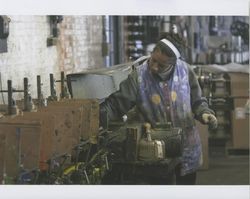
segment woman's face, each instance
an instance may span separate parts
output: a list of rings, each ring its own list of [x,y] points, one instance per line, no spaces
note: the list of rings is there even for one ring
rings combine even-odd
[[[160,50],[156,50],[152,52],[149,62],[149,67],[150,71],[154,74],[157,74],[165,72],[170,69],[171,69],[174,64],[175,66],[176,60],[176,58],[170,57],[162,53],[161,52]]]

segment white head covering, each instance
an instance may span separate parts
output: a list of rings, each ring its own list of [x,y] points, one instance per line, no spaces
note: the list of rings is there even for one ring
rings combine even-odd
[[[159,40],[162,42],[166,45],[172,50],[175,55],[177,59],[181,57],[180,53],[176,47],[175,47],[173,43],[166,39],[161,39],[163,40]]]

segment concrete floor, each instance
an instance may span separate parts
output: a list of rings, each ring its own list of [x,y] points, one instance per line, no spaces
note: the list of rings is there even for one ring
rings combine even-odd
[[[198,171],[197,176],[197,185],[249,185],[249,156],[231,156],[221,155],[217,155],[209,158],[209,169],[207,170],[202,170]]]

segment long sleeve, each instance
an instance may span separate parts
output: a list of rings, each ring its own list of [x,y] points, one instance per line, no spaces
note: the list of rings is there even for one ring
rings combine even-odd
[[[114,120],[121,119],[121,117],[125,114],[132,108],[135,106],[137,97],[137,75],[136,71],[133,71],[128,77],[128,78],[121,82],[119,90],[110,95],[109,97],[105,99],[105,100],[100,106],[100,119],[101,121],[104,116],[105,118],[104,114],[107,114],[108,120]]]
[[[193,114],[194,112],[195,119],[199,120],[202,124],[203,123],[202,118],[202,114],[205,113],[210,113],[214,114],[213,110],[211,110],[208,106],[208,104],[206,98],[202,96],[202,92],[199,84],[195,74],[189,65],[189,82],[191,90],[191,103]]]

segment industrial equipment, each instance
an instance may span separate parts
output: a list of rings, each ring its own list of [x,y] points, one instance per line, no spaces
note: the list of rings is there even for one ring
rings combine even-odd
[[[50,74],[50,90],[51,94],[48,98],[49,101],[55,101],[59,100],[57,98],[55,84],[56,82],[60,82],[61,93],[60,94],[60,99],[68,99],[69,97],[69,95],[67,87],[65,84],[66,81],[67,83],[67,78],[66,80],[65,75],[63,71],[62,70],[60,80],[57,80],[55,79],[53,74]]]
[[[112,93],[119,89],[119,85],[121,81],[125,79],[132,70],[131,65],[132,67],[132,63],[125,63],[127,64],[122,64],[113,66],[109,68],[95,69],[83,71],[84,72],[78,73],[68,74],[67,77],[67,81],[69,90],[71,97],[71,98],[78,99],[99,99],[99,100],[103,99],[108,96]]]
[[[245,154],[249,153],[249,116],[247,113],[246,105],[249,98],[249,65],[242,65],[234,63],[225,65],[202,65],[198,66],[195,69],[199,81],[203,91],[204,96],[208,99],[210,105],[215,112],[218,120],[218,128],[214,130],[209,129],[209,136],[210,144],[215,145],[227,147],[226,148],[228,154],[241,152],[239,153]]]
[[[178,128],[172,128],[170,124],[157,124],[153,130],[148,123],[144,124],[134,121],[133,123],[111,122],[110,121],[108,130],[106,133],[105,138],[110,154],[110,161],[112,168],[103,179],[102,184],[126,184],[149,183],[143,179],[149,177],[163,178],[163,179],[174,173],[176,166],[180,164],[180,157],[182,153],[182,131]]]
[[[116,121],[112,121],[105,125],[107,128],[106,138],[111,155],[111,160],[112,170],[104,177],[103,184],[135,184],[136,182],[135,178],[139,176],[141,178],[145,176],[152,175],[165,177],[174,172],[175,167],[179,164],[182,150],[182,130],[177,128],[172,128],[170,124],[159,124],[156,129],[146,128],[142,127],[143,124],[138,121],[131,121],[130,117],[127,122]],[[132,70],[133,66],[135,67],[136,63],[130,63],[122,65],[114,66],[108,69],[98,70],[91,70],[80,73],[68,75],[70,85],[68,85],[72,98],[80,99],[97,98],[100,102],[118,89],[120,82],[124,80]],[[158,172],[151,173],[156,167]],[[148,134],[147,138],[144,138],[146,132]]]
[[[12,81],[10,80],[7,81],[8,89],[6,90],[0,90],[0,92],[8,93],[8,109],[7,111],[8,115],[16,114],[17,112],[16,102],[13,99],[13,93],[18,92],[22,92],[24,93],[23,106],[23,111],[29,111],[33,108],[33,104],[31,96],[29,90],[28,78],[24,78],[24,88],[23,90],[19,90],[12,88]]]

